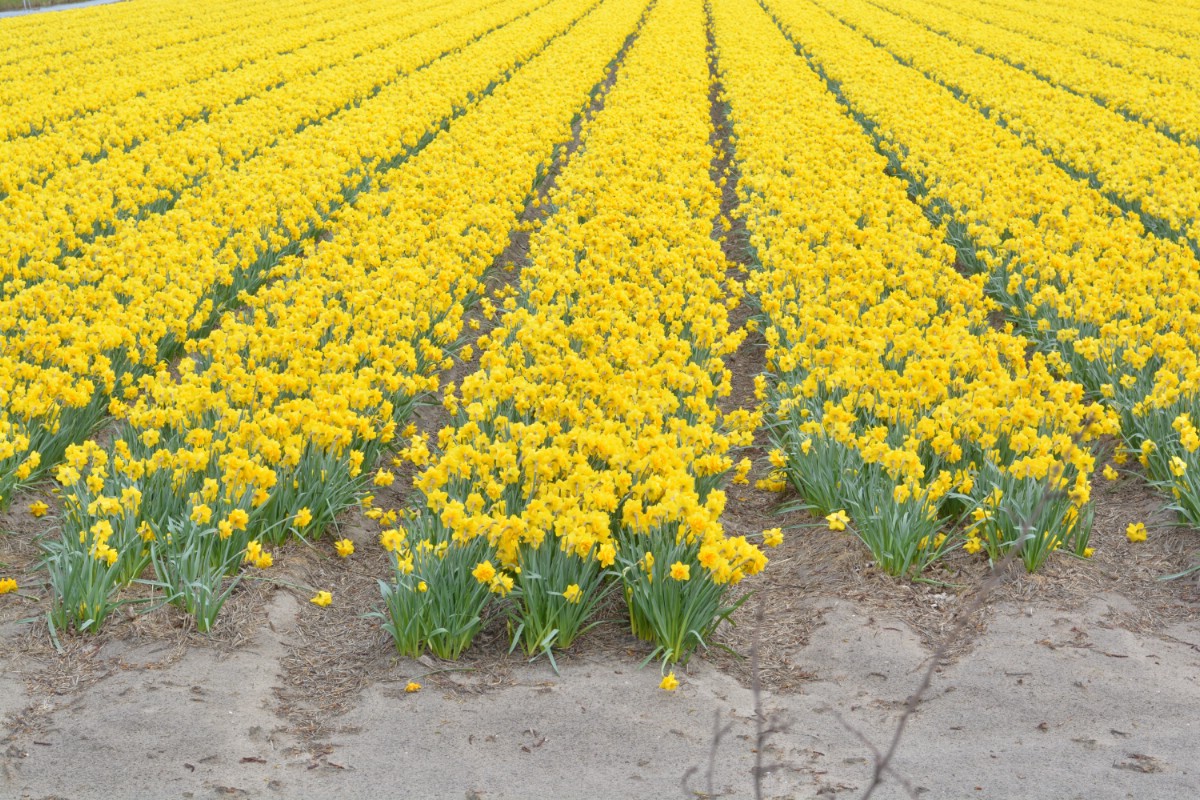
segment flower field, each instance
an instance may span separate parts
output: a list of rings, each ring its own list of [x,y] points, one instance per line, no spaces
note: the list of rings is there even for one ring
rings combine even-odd
[[[97,632],[126,603],[174,606],[207,632],[242,579],[269,579],[282,545],[298,538],[336,559],[389,551],[373,613],[401,655],[458,658],[492,617],[503,616],[513,648],[552,660],[616,606],[665,668],[707,647],[785,535],[767,516],[753,533],[724,524],[731,486],[746,484],[812,510],[812,522],[786,536],[858,536],[865,562],[901,580],[951,577],[963,562],[1017,555],[1031,573],[1050,560],[1092,556],[1093,483],[1126,472],[1157,487],[1183,525],[1200,526],[1200,6],[1171,4],[1171,24],[1112,0],[844,0],[372,0],[347,8],[330,2],[133,0],[107,7],[0,21],[0,508],[37,517],[40,560],[20,574],[0,574],[0,595],[40,603],[56,636]],[[338,531],[350,513],[370,521],[373,541],[354,543]],[[758,364],[736,392],[733,362]],[[312,587],[315,606],[339,603],[325,587]],[[1131,518],[1129,542],[1147,535]]]

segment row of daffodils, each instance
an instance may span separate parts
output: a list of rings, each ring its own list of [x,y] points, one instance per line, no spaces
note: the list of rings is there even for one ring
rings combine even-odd
[[[1153,122],[1170,118],[1170,128],[1178,138],[1172,138],[1156,128],[1128,118],[1128,101],[1119,98],[1137,96],[1135,77],[1126,73],[1123,82],[1111,77],[1098,62],[1082,71],[1092,79],[1086,85],[1068,75],[1059,80],[1077,82],[1084,90],[1097,81],[1111,87],[1111,108],[1034,74],[1040,61],[1021,69],[977,51],[983,38],[953,28],[962,43],[864,0],[836,3],[821,0],[819,4],[922,75],[954,92],[993,121],[1039,149],[1084,181],[1091,181],[1125,208],[1140,214],[1155,232],[1169,238],[1182,238],[1200,253],[1200,150],[1194,144],[1199,99],[1195,92],[1178,92],[1178,98],[1145,96],[1137,111]],[[899,9],[916,3],[912,0],[895,0]],[[1180,106],[1180,116],[1169,114],[1174,104]],[[922,20],[950,15],[922,14]],[[929,23],[944,28],[953,23],[941,21]]]
[[[278,5],[267,0],[250,3],[222,0],[199,7],[189,7],[163,0],[150,0],[139,5],[136,25],[123,13],[115,15],[102,10],[87,10],[63,20],[36,15],[7,22],[0,38],[4,48],[0,58],[0,95],[8,112],[0,122],[0,140],[11,140],[43,132],[56,123],[108,108],[142,92],[155,91],[240,65],[243,61],[265,55],[252,45],[266,28],[291,24]],[[322,8],[319,0],[296,3],[297,22],[314,20],[309,15]],[[39,98],[53,103],[30,102]],[[137,75],[137,83],[126,78]]]
[[[64,489],[63,538],[50,548],[48,564],[56,596],[54,624],[84,629],[99,624],[120,599],[121,590],[150,564],[165,594],[208,628],[224,602],[224,577],[243,567],[271,567],[271,546],[293,532],[313,536],[362,495],[365,487],[391,483],[390,471],[370,472],[422,396],[437,389],[439,372],[450,366],[462,331],[465,307],[475,301],[483,274],[506,244],[540,168],[570,133],[570,123],[643,9],[631,0],[594,7],[571,1],[552,5],[506,32],[483,40],[474,71],[461,65],[444,77],[450,90],[494,65],[484,57],[503,58],[515,73],[416,155],[378,178],[379,184],[327,220],[332,239],[306,256],[292,255],[280,262],[275,281],[223,316],[210,335],[191,341],[178,368],[143,379],[139,399],[122,411],[122,431],[107,449],[87,442],[70,448],[57,476]],[[393,125],[423,110],[411,104],[390,110]],[[569,62],[580,66],[591,63],[569,82],[561,78]]]
[[[634,633],[654,643],[664,664],[680,660],[702,645],[727,613],[726,591],[767,562],[757,545],[725,533],[719,520],[727,498],[720,488],[738,447],[748,444],[754,416],[742,410],[722,416],[716,401],[731,390],[722,357],[736,349],[744,334],[730,329],[727,305],[737,302],[723,282],[728,265],[713,234],[720,196],[707,171],[713,154],[703,8],[690,0],[660,0],[622,64],[615,84],[547,199],[549,214],[533,236],[518,290],[497,326],[480,339],[479,369],[448,390],[445,403],[453,421],[438,433],[432,449],[418,436],[407,450],[408,457],[427,465],[415,482],[421,494],[417,513],[404,528],[383,534],[398,556],[395,582],[384,586],[388,627],[402,653],[454,656],[471,641],[487,604],[505,597],[515,641],[532,655],[565,648],[595,621],[598,607],[610,590],[622,592]]]
[[[1011,0],[994,5],[978,5],[971,9],[970,17],[993,26],[991,30],[1009,31],[1045,44],[1037,45],[1023,39],[1015,41],[1022,47],[1042,47],[1043,51],[1076,67],[1070,72],[1085,82],[1092,78],[1084,71],[1094,66],[1106,73],[1105,64],[1135,73],[1130,78],[1154,94],[1169,94],[1200,91],[1200,66],[1194,59],[1200,52],[1193,39],[1190,47],[1182,44],[1176,31],[1126,24],[1101,14],[1090,14],[1082,19],[1069,8],[1051,6],[1026,0]],[[1106,96],[1118,87],[1110,85],[1098,88]],[[939,6],[950,8],[948,0],[939,0]],[[1140,76],[1152,79],[1156,83],[1144,84]],[[1079,61],[1084,55],[1093,61]],[[1099,5],[1117,5],[1110,2]]]
[[[0,325],[6,337],[0,356],[0,389],[9,401],[0,410],[0,505],[11,495],[15,483],[31,481],[57,464],[68,446],[83,441],[107,412],[122,415],[124,401],[137,397],[139,380],[150,377],[181,353],[183,344],[210,329],[225,308],[234,307],[280,269],[279,258],[298,252],[328,225],[332,214],[421,147],[525,58],[559,35],[594,4],[594,0],[509,0],[487,7],[426,38],[412,37],[402,56],[424,66],[320,124],[308,126],[251,159],[211,175],[163,213],[152,214],[94,242],[37,279],[10,281],[0,302]],[[20,472],[35,453],[38,463],[23,478]]]
[[[61,87],[30,85],[30,76],[2,84],[16,96],[10,99],[15,108],[39,108],[62,116],[42,119],[38,132],[15,136],[2,144],[5,156],[0,174],[0,192],[10,196],[32,181],[42,185],[55,173],[93,161],[101,171],[108,166],[107,156],[134,149],[148,142],[159,143],[200,121],[226,112],[229,106],[255,100],[277,88],[283,88],[307,72],[323,69],[346,57],[347,41],[338,37],[351,36],[366,45],[351,52],[369,53],[374,37],[371,31],[377,26],[394,36],[396,32],[385,14],[368,10],[362,17],[330,18],[328,9],[318,4],[311,8],[300,7],[294,19],[260,21],[267,33],[258,43],[243,41],[244,32],[231,42],[216,34],[201,41],[203,48],[171,48],[154,54],[156,58],[170,57],[167,69],[155,70],[151,76],[110,68],[104,80],[108,87],[120,86],[120,94],[107,96],[108,102],[97,108],[75,108],[61,96]]]
[[[200,183],[287,142],[305,128],[333,117],[442,55],[446,49],[505,20],[504,16],[469,14],[483,3],[474,0],[426,10],[399,9],[391,14],[367,14],[361,30],[342,20],[292,31],[284,28],[270,45],[274,56],[218,72],[209,78],[184,83],[77,118],[39,134],[0,145],[4,153],[0,189],[8,195],[0,204],[0,217],[5,233],[0,243],[0,257],[13,270],[4,276],[36,280],[47,274],[61,274],[63,258],[105,238],[137,226],[139,219],[177,202]],[[525,10],[510,7],[509,15]]]
[[[1066,29],[1073,28],[1076,33],[1072,38],[1078,41],[1081,35],[1094,40],[1087,45],[1111,53],[1120,46],[1139,54],[1142,48],[1148,48],[1166,57],[1195,58],[1200,56],[1200,9],[1176,6],[1169,15],[1160,13],[1158,5],[1152,2],[1131,3],[1120,0],[1065,0],[1052,4],[1040,4],[1033,0],[998,0],[986,13],[995,12],[995,6],[1025,14],[1028,21],[1048,21],[1055,27],[1043,26],[1038,33],[1056,37],[1067,37]]]
[[[978,17],[978,12],[965,13],[945,0],[895,0],[887,6],[894,13],[981,53],[1019,68],[1086,98],[1093,98],[1105,107],[1150,124],[1186,144],[1200,144],[1200,94],[1196,90],[1200,67],[1191,60],[1167,57],[1157,60],[1158,74],[1153,77],[1085,54],[1072,47],[1039,38]],[[1020,14],[1011,14],[1008,18],[1010,25]],[[1036,30],[1040,26],[1026,22],[1026,26]],[[982,15],[991,17],[985,6]]]
[[[994,307],[982,291],[983,280],[963,278],[953,268],[955,251],[908,197],[905,182],[883,174],[888,162],[757,5],[745,0],[713,0],[714,32],[735,134],[743,214],[761,265],[748,286],[762,308],[770,379],[759,386],[770,405],[773,460],[810,503],[839,527],[850,520],[882,568],[898,575],[921,570],[957,541],[941,532],[950,516],[969,514],[967,548],[996,558],[1025,535],[1022,526],[1030,523],[1038,534],[1021,552],[1030,570],[1065,543],[1080,555],[1087,551],[1091,514],[1089,480],[1094,461],[1085,444],[1116,428],[1114,419],[1096,404],[1085,403],[1080,385],[1056,379],[1043,355],[1026,360],[1026,339],[991,329],[987,317]],[[1042,502],[1047,486],[1065,490],[1057,502]]]
[[[1038,348],[1057,377],[1079,383],[1091,398],[1119,415],[1124,446],[1116,460],[1138,457],[1151,480],[1170,493],[1185,522],[1200,524],[1200,437],[1200,265],[1190,247],[1147,230],[1137,216],[1128,214],[1085,181],[1074,179],[1051,158],[924,76],[808,0],[778,0],[770,5],[778,24],[875,140],[926,214],[941,221],[962,262],[986,277],[988,295],[997,300],[1019,332]]]

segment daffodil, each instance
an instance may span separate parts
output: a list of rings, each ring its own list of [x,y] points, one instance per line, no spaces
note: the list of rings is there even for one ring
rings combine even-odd
[[[830,531],[845,531],[851,520],[844,509],[835,512],[825,517]]]
[[[472,571],[472,575],[479,583],[487,584],[491,582],[495,577],[497,573],[490,561],[485,561],[478,564]]]

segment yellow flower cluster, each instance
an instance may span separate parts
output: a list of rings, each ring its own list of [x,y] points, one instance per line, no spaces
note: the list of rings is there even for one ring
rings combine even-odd
[[[438,387],[438,372],[450,365],[451,346],[460,334],[465,303],[476,290],[479,279],[507,241],[530,173],[553,145],[546,138],[500,143],[496,139],[522,131],[523,118],[502,126],[495,119],[528,99],[528,82],[543,75],[539,68],[511,92],[499,91],[485,110],[474,111],[449,137],[436,140],[414,160],[380,177],[380,191],[365,194],[330,220],[336,236],[310,256],[284,259],[285,279],[246,299],[246,309],[224,317],[219,329],[193,345],[200,367],[182,361],[179,377],[161,371],[127,417],[141,437],[162,427],[186,431],[184,453],[196,451],[189,438],[207,441],[208,459],[225,465],[224,483],[236,497],[245,489],[270,489],[273,475],[245,467],[241,450],[272,473],[298,467],[306,447],[344,455],[373,441],[387,443],[412,399]],[[500,67],[529,56],[580,16],[581,3],[561,1],[475,46],[467,63],[449,62],[444,71],[433,66],[422,73],[437,89],[418,103],[388,109],[391,136],[428,125],[428,109],[481,85]],[[377,485],[389,482],[390,474],[382,471],[374,478]]]
[[[1200,149],[1166,136],[1158,130],[1118,113],[1121,103],[1114,99],[1113,109],[976,51],[977,46],[1002,50],[1007,44],[1005,37],[985,33],[958,43],[862,0],[801,2],[784,1],[779,8],[808,9],[803,16],[829,19],[816,8],[822,5],[866,36],[935,81],[953,89],[972,107],[987,112],[995,121],[1082,176],[1096,180],[1102,190],[1116,196],[1126,206],[1147,215],[1166,231],[1185,236],[1200,247]],[[1200,98],[1194,92],[1177,93],[1145,87],[1139,109],[1160,109],[1150,122],[1170,116],[1170,127],[1194,143],[1200,133]],[[1122,71],[1104,71],[1102,64],[1080,65],[1073,75],[1089,75],[1088,85],[1103,82],[1113,98],[1137,96],[1137,77]],[[1032,70],[1048,59],[1016,55],[1015,60],[1027,59]],[[917,0],[894,0],[903,8]]]
[[[286,358],[296,348],[350,326],[360,306],[385,319],[388,309],[360,292],[348,292],[349,302],[326,309],[326,297],[340,294],[343,275],[310,267],[324,279],[303,283],[298,259],[278,256],[299,251],[306,235],[339,224],[329,217],[359,191],[375,187],[381,173],[424,145],[454,113],[477,101],[491,84],[572,24],[590,5],[584,0],[557,0],[540,8],[536,0],[510,0],[459,16],[453,25],[436,26],[408,39],[388,67],[406,74],[371,91],[371,64],[362,65],[360,102],[280,140],[250,160],[209,174],[167,212],[136,221],[62,260],[61,269],[34,282],[15,281],[0,303],[0,325],[8,336],[0,361],[0,391],[8,400],[0,414],[0,430],[14,428],[7,441],[32,440],[34,430],[52,441],[26,445],[54,453],[86,434],[106,408],[120,417],[126,410],[120,397],[109,404],[106,392],[133,399],[141,388],[151,392],[134,424],[142,429],[168,424],[179,430],[184,417],[224,411],[200,387],[190,358],[181,363],[181,380],[172,379],[162,361],[210,327],[223,308],[242,301],[270,275],[279,281],[248,316],[223,319],[220,333],[195,351],[213,363],[206,373],[240,405],[258,407],[304,382],[305,363],[288,376]],[[441,351],[430,341],[426,352],[383,354],[366,335],[337,355],[323,355],[337,366],[378,362],[392,393],[404,382],[429,383],[413,362],[441,361]],[[361,406],[361,389],[323,406],[345,422],[344,408]],[[362,255],[351,269],[367,276],[388,254]],[[394,324],[435,328],[441,322],[430,311]],[[341,241],[334,263],[343,265],[356,240]],[[368,218],[390,202],[364,203],[359,218]],[[253,343],[259,350],[247,371],[241,352]],[[415,221],[406,211],[379,230]],[[19,449],[0,466],[20,463],[27,455]],[[321,370],[329,367],[320,354],[306,353]],[[272,317],[286,317],[286,325],[268,330]],[[134,378],[157,367],[157,376],[139,382]],[[434,196],[434,185],[408,189]],[[326,445],[332,433],[318,431],[315,439]],[[85,417],[79,424],[63,424],[71,415]],[[401,244],[420,242],[420,235],[399,240]],[[455,3],[461,14],[471,3]]]
[[[230,0],[219,0],[202,9],[159,0],[150,0],[135,10],[84,9],[64,20],[37,15],[5,21],[4,59],[0,69],[0,97],[11,112],[0,121],[0,139],[9,140],[46,130],[50,124],[94,112],[135,96],[137,88],[111,79],[151,68],[154,72],[141,74],[142,83],[157,89],[171,85],[172,81],[189,77],[197,66],[194,55],[205,51],[217,66],[235,66],[251,52],[253,37],[246,37],[240,23],[279,21],[279,13],[264,15],[262,4],[240,5]],[[54,97],[53,106],[26,102],[31,96]],[[240,44],[246,47],[231,54],[234,58],[226,63],[221,56]],[[296,4],[303,14],[313,6],[313,2]],[[160,62],[155,60],[160,51],[166,57]],[[30,70],[28,65],[37,63],[38,69]]]
[[[1085,441],[1115,428],[1116,420],[1097,406],[1085,403],[1081,386],[1056,378],[1043,355],[1026,356],[1027,339],[992,328],[988,319],[995,306],[983,293],[984,278],[965,279],[953,269],[955,251],[908,197],[905,182],[884,174],[887,162],[818,76],[806,66],[763,10],[732,0],[713,2],[714,26],[723,82],[736,135],[742,209],[762,267],[747,285],[764,310],[768,363],[779,385],[763,384],[777,420],[771,427],[797,472],[814,471],[827,448],[836,445],[856,454],[851,464],[878,468],[894,482],[881,502],[905,506],[913,497],[924,501],[933,514],[950,493],[981,496],[992,487],[974,481],[987,463],[1013,478],[1042,480],[1067,467],[1078,493],[1074,514],[1086,503],[1093,456],[1071,438],[1079,432]],[[800,476],[809,499],[831,511],[841,508],[862,481],[838,471]],[[845,529],[848,517],[842,510],[828,516],[832,530]],[[823,503],[811,481],[830,483]],[[926,550],[917,536],[915,550]]]
[[[485,562],[477,579],[493,581],[497,569],[517,570],[520,547],[551,547],[610,566],[622,556],[616,530],[636,537],[666,528],[681,542],[693,543],[695,563],[667,562],[655,567],[681,587],[702,577],[719,585],[734,583],[762,568],[766,557],[743,537],[726,537],[719,519],[727,498],[716,487],[733,466],[731,450],[749,443],[756,416],[741,410],[722,416],[715,401],[730,392],[730,376],[721,357],[735,350],[745,333],[731,330],[727,313],[738,287],[723,285],[727,265],[713,231],[720,198],[706,171],[713,156],[702,8],[689,0],[660,0],[624,61],[601,113],[586,127],[580,151],[570,160],[547,199],[552,212],[534,235],[519,287],[498,327],[480,339],[480,365],[446,401],[455,421],[439,433],[433,462],[415,482],[425,496],[424,514],[436,516],[456,541],[470,542],[486,536],[498,563]],[[655,564],[648,552],[643,567]]]
[[[1034,0],[1015,0],[1011,4],[1023,10],[1027,8],[1040,10],[1040,15],[1059,23],[1073,22],[1080,30],[1118,41],[1122,45],[1148,47],[1172,56],[1188,58],[1200,57],[1200,16],[1193,11],[1188,13],[1184,6],[1178,6],[1179,14],[1159,15],[1146,12],[1152,6],[1128,3],[1121,0],[1062,0],[1053,4],[1039,4]]]
[[[11,500],[14,490],[29,478],[41,463],[41,453],[31,449],[31,441],[24,428],[0,414],[0,508],[6,507]]]
[[[187,341],[189,357],[140,381],[141,397],[122,411],[126,425],[112,447],[111,466],[102,473],[60,472],[60,482],[85,505],[124,486],[141,487],[147,499],[133,512],[158,525],[180,517],[224,535],[281,537],[280,524],[302,529],[325,521],[352,500],[381,447],[392,439],[415,398],[437,388],[439,372],[448,367],[481,277],[506,245],[539,168],[569,134],[571,122],[644,6],[637,0],[593,4],[576,0],[555,0],[412,76],[407,91],[378,95],[361,108],[380,113],[345,150],[354,159],[360,148],[423,147],[388,171],[376,171],[372,187],[325,221],[333,236],[305,257],[285,256],[275,271],[276,281],[255,295],[242,294],[243,308],[225,313],[209,336]],[[458,104],[471,105],[471,112],[430,142],[429,129]],[[93,523],[92,516],[77,515],[67,526]],[[373,482],[385,486],[393,475],[380,471]],[[248,559],[260,566],[260,553],[246,549]],[[566,81],[564,74],[589,66]]]
[[[321,114],[322,100],[333,110],[370,84],[350,82],[348,68],[361,60],[344,60],[352,41],[371,62],[383,46],[417,28],[400,27],[395,18],[404,13],[418,17],[410,2],[394,10],[376,2],[352,17],[339,15],[329,3],[314,2],[291,8],[275,3],[262,3],[240,18],[227,12],[211,17],[214,30],[197,39],[147,52],[139,49],[140,41],[127,41],[130,56],[107,65],[100,89],[79,95],[90,106],[102,97],[106,104],[73,110],[60,85],[44,86],[32,75],[8,85],[26,92],[14,104],[16,109],[39,106],[54,115],[45,119],[40,134],[11,137],[0,172],[0,191],[11,196],[31,182],[42,186],[20,202],[29,209],[35,200],[53,203],[58,193],[69,185],[81,193],[72,199],[82,200],[106,189],[116,193],[110,215],[137,209],[125,204],[140,194],[137,187],[156,186],[163,192],[182,184],[163,183],[175,170],[186,169],[188,178],[235,162],[300,124],[308,124]],[[92,232],[91,220],[76,218],[76,231]],[[261,37],[245,37],[243,25],[262,31]],[[330,73],[340,71],[348,84],[339,86]],[[84,202],[72,209],[92,211],[92,203]],[[81,76],[71,75],[71,89],[76,89]],[[143,28],[128,28],[129,39]]]
[[[460,242],[454,222],[440,227],[431,223],[447,215],[455,221],[490,212],[488,205],[478,203],[478,186],[496,186],[504,214],[495,219],[494,233],[507,238],[507,229],[498,223],[511,224],[524,201],[531,174],[566,132],[566,126],[585,98],[621,38],[629,32],[641,5],[633,3],[607,3],[569,38],[553,46],[496,92],[492,103],[463,120],[452,130],[452,139],[438,139],[421,158],[422,163],[432,158],[432,151],[440,151],[447,161],[424,175],[426,183],[436,177],[441,193],[429,199],[418,193],[412,202],[423,203],[422,214],[414,221],[413,236],[423,227],[441,233],[441,244],[456,249],[428,254],[429,268],[439,274],[452,261],[472,260],[476,275],[495,257],[500,239],[493,240],[486,251],[476,252],[474,243]],[[395,513],[376,515],[384,529],[380,541],[403,560],[406,548],[404,531],[386,527],[396,520]],[[419,465],[430,457],[422,439],[416,437],[404,453]],[[453,160],[464,167],[460,174],[436,175],[449,167]],[[472,224],[484,229],[484,216]],[[472,154],[469,158],[461,158],[463,150]]]
[[[1161,130],[1187,144],[1200,144],[1200,68],[1194,61],[1168,57],[1148,47],[1140,50],[1160,56],[1151,63],[1158,68],[1156,77],[1145,76],[1126,46],[1123,58],[1134,63],[1129,68],[1111,64],[1077,51],[1071,45],[1087,46],[1103,37],[1087,36],[1073,24],[1047,25],[1045,21],[1031,21],[1025,13],[993,9],[989,6],[947,7],[947,0],[888,0],[885,8],[958,43],[1029,72],[1071,92],[1094,98],[1105,107]],[[1066,31],[1072,45],[1043,40],[1058,31]],[[1025,30],[1009,30],[1014,25]]]
[[[1091,395],[1122,414],[1122,435],[1155,480],[1171,490],[1186,518],[1200,521],[1200,483],[1195,479],[1200,453],[1189,432],[1200,417],[1200,263],[1189,247],[1151,233],[1083,181],[1073,179],[1050,158],[954,98],[918,72],[898,64],[892,57],[804,0],[778,0],[779,20],[871,130],[926,212],[945,221],[961,258],[976,264],[988,278],[987,290],[1019,324],[1022,333],[1049,354],[1046,362],[1062,377],[1082,383]],[[1168,467],[1175,456],[1192,465],[1191,477],[1174,475]],[[1130,149],[1125,160],[1138,160],[1146,154]]]
[[[1200,54],[1195,40],[1200,34],[1200,20],[1193,21],[1193,37],[1184,36],[1182,27],[1161,28],[1124,22],[1116,18],[1124,4],[1113,0],[1086,0],[1086,5],[1057,4],[1053,5],[1027,0],[1014,0],[1004,4],[975,5],[970,8],[971,16],[1058,47],[1053,52],[1082,66],[1071,50],[1101,62],[1137,73],[1160,82],[1149,86],[1155,91],[1194,90],[1200,88],[1200,66],[1195,60]],[[1174,20],[1165,20],[1169,25],[1180,18],[1177,14]]]

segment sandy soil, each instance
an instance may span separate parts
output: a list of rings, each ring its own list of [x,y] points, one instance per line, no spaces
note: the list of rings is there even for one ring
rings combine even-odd
[[[799,513],[776,517],[774,498],[748,490],[736,496],[730,524],[781,523],[794,528],[724,642],[746,655],[758,640],[757,667],[716,650],[691,661],[675,694],[660,691],[655,667],[637,668],[646,648],[615,622],[600,626],[559,659],[560,676],[547,664],[508,655],[502,622],[494,619],[461,663],[397,659],[374,621],[361,616],[378,603],[374,580],[385,564],[362,520],[349,519],[342,532],[361,542],[360,553],[345,561],[298,543],[279,550],[275,578],[301,586],[332,587],[337,602],[326,610],[308,604],[306,592],[268,583],[242,584],[213,635],[197,635],[171,609],[117,618],[97,637],[69,637],[58,652],[44,630],[44,592],[30,574],[21,593],[0,602],[0,796],[18,798],[398,797],[439,798],[752,797],[756,754],[754,674],[762,681],[762,717],[777,730],[764,739],[762,795],[775,798],[857,797],[870,783],[876,749],[884,749],[908,697],[983,573],[976,562],[952,558],[942,578],[963,588],[899,583],[875,573],[855,540],[826,532]],[[1200,722],[1200,593],[1194,580],[1159,582],[1156,577],[1189,561],[1200,537],[1153,515],[1159,500],[1131,479],[1100,488],[1095,560],[1057,559],[1044,573],[1006,581],[949,648],[899,747],[894,770],[910,789],[891,776],[874,796],[940,798],[1186,798],[1200,793],[1195,744]],[[33,565],[29,514],[15,509],[0,519],[0,563]],[[1134,547],[1123,540],[1123,523],[1132,514],[1154,525],[1150,541]],[[410,679],[423,684],[419,693],[403,691]]]

